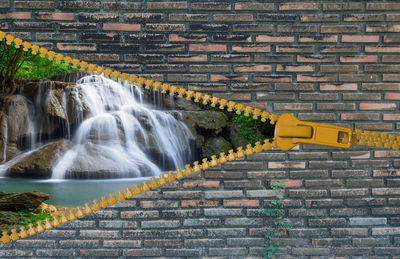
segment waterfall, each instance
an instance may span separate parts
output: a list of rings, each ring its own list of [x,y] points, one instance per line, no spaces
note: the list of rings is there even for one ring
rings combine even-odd
[[[52,179],[79,178],[114,178],[158,176],[160,173],[182,167],[193,159],[194,137],[188,127],[183,123],[180,113],[171,113],[160,109],[160,92],[157,99],[145,98],[143,90],[135,85],[130,85],[127,81],[123,83],[93,74],[84,76],[76,80],[76,86],[67,86],[63,89],[55,89],[52,83],[46,88],[41,83],[38,87],[33,102],[20,95],[21,102],[26,109],[26,128],[24,141],[25,151],[0,166],[0,175],[4,176],[9,168],[38,151],[61,138],[69,140],[70,145],[60,150],[54,157],[50,168]],[[2,129],[10,132],[10,127]],[[157,101],[152,103],[144,100]],[[2,151],[5,155],[6,148]],[[12,120],[12,116],[7,119]]]
[[[174,118],[171,114],[157,110],[149,104],[143,103],[142,91],[137,87],[133,87],[126,83],[122,84],[101,76],[90,75],[79,79],[77,87],[82,94],[81,100],[88,108],[88,114],[79,126],[72,138],[73,146],[62,156],[56,162],[52,171],[52,179],[65,179],[67,172],[87,172],[94,175],[104,171],[114,177],[133,176],[137,177],[158,175],[163,171],[151,157],[149,149],[150,140],[152,141],[153,149],[157,149],[157,154],[161,155],[161,167],[169,166],[173,169],[183,166],[191,157],[190,139],[194,137],[184,123]]]

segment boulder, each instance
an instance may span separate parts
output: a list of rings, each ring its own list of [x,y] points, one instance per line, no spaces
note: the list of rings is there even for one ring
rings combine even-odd
[[[57,158],[68,148],[72,146],[71,141],[63,139],[51,143],[46,145],[41,148],[30,153],[20,159],[15,163],[11,165],[7,173],[7,176],[16,177],[34,177],[47,178],[51,177],[52,167]]]
[[[43,201],[47,200],[51,197],[49,195],[38,191],[32,191],[34,192],[16,193],[8,193],[0,192],[0,211],[12,211],[10,212],[28,211],[33,210],[37,208],[41,205]]]
[[[7,112],[7,122],[8,142],[16,142],[20,139],[24,138],[29,132],[30,124],[32,123],[30,120],[30,110],[32,109],[28,103],[31,102],[27,98],[21,95],[14,95],[10,96],[3,97],[2,104],[3,109]]]
[[[206,141],[202,149],[203,155],[203,157],[208,158],[209,158],[213,155],[217,155],[218,156],[221,152],[225,152],[225,154],[228,154],[228,151],[233,148],[232,147],[231,143],[227,141],[227,140],[220,136],[218,137],[212,137],[206,140]]]
[[[188,112],[191,116],[197,127],[212,131],[216,134],[218,134],[223,131],[222,130],[223,128],[227,126],[228,117],[222,112],[216,111],[192,111]]]

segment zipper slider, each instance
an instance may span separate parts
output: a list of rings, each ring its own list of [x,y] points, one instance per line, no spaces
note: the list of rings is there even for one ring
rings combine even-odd
[[[277,143],[277,147],[283,151],[289,150],[300,144],[311,144],[328,146],[342,148],[350,148],[353,130],[351,129],[332,125],[301,121],[292,115],[287,113],[285,113],[278,118],[275,130],[275,138]]]

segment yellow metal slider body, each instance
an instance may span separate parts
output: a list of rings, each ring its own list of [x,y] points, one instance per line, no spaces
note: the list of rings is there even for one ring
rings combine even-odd
[[[300,121],[297,118],[290,114],[286,113],[286,114],[281,115],[277,121],[275,129],[275,139],[277,143],[277,147],[283,151],[289,150],[300,144],[311,144],[328,146],[342,148],[350,148],[353,130],[349,128],[311,122]]]

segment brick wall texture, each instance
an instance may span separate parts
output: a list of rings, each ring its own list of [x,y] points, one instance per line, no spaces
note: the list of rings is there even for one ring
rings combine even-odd
[[[27,1],[0,0],[0,29],[26,40],[85,61],[170,83],[259,107],[278,114],[289,112],[301,119],[355,128],[397,133],[400,128],[400,3],[396,1],[213,1],[181,1],[163,2],[141,1]],[[262,153],[203,172],[51,231],[9,244],[0,249],[0,257],[93,257],[124,258],[128,257],[179,258],[261,258],[265,232],[272,227],[271,221],[257,211],[275,196],[269,187],[272,181],[282,180],[289,186],[284,193],[284,219],[293,226],[281,236],[279,258],[400,258],[400,152],[353,146],[350,150],[310,146],[302,146],[287,152],[275,150]]]

